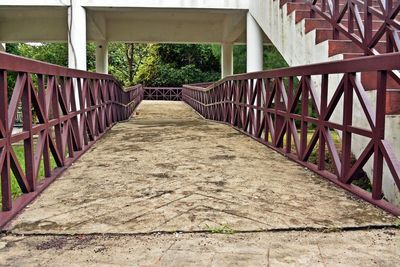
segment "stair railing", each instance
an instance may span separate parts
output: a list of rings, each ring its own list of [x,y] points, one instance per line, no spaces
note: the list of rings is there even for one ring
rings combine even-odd
[[[310,7],[314,15],[316,14],[330,22],[334,39],[338,39],[340,34],[345,36],[363,49],[366,55],[374,55],[395,52],[400,52],[400,1],[386,0],[306,0]]]

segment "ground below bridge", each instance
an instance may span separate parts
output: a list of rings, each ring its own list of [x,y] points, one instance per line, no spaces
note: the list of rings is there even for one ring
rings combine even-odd
[[[230,264],[270,264],[275,265],[292,263],[328,265],[343,264],[369,265],[373,264],[394,265],[400,263],[400,246],[399,231],[393,227],[395,218],[363,201],[356,199],[344,191],[271,150],[225,125],[204,120],[182,102],[150,102],[144,101],[131,120],[117,125],[86,154],[70,168],[12,222],[0,241],[0,264],[19,265],[41,263],[47,265],[97,263],[106,265],[131,263],[172,265],[203,264],[219,265]],[[210,232],[223,232],[228,235],[214,234]]]

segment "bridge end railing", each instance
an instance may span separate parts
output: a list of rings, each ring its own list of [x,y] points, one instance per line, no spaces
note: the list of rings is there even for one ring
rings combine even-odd
[[[182,87],[145,87],[143,88],[144,92],[144,100],[148,100],[167,101],[181,101],[182,99]]]

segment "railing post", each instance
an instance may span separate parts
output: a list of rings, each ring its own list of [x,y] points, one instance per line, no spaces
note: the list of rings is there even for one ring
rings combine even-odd
[[[351,10],[351,5],[353,5],[353,2],[349,1],[348,3],[349,7],[348,5],[348,12],[347,10],[348,16],[348,32],[350,33],[354,33],[354,15],[352,11]]]
[[[50,153],[49,146],[49,138],[48,113],[46,101],[46,92],[44,86],[44,76],[42,75],[38,75],[38,95],[39,101],[42,107],[43,111],[44,122],[46,126],[44,132],[45,138],[43,150],[43,154],[44,172],[45,177],[50,177],[51,175]]]
[[[323,133],[325,130],[325,120],[324,120],[326,112],[328,100],[328,81],[329,77],[326,73],[322,75],[321,90],[320,110],[319,119],[319,143],[318,160],[319,158],[318,165],[318,169],[320,170],[324,170],[325,168],[325,150],[326,142],[325,137]]]
[[[52,78],[54,84],[53,88],[52,101],[51,100],[52,104],[53,115],[56,120],[57,118],[57,123],[55,126],[55,132],[56,146],[58,153],[60,157],[61,165],[64,166],[65,164],[65,155],[63,146],[62,141],[62,135],[61,124],[60,113],[59,104],[61,96],[59,94],[59,83],[58,79],[54,76]]]
[[[70,97],[71,105],[71,112],[76,112],[76,117],[75,115],[72,119],[71,117],[71,123],[72,129],[75,134],[76,140],[76,148],[79,152],[82,148],[82,142],[80,133],[81,133],[79,124],[79,120],[82,119],[80,113],[81,115],[81,111],[85,108],[83,104],[81,101],[80,93],[81,89],[81,79],[77,78],[75,82],[72,77],[71,80],[71,99]],[[80,109],[77,108],[80,107]]]
[[[351,85],[349,75],[356,75],[347,73],[344,76],[344,85],[343,108],[343,120],[342,143],[342,162],[341,166],[342,168],[340,174],[340,181],[345,182],[349,170],[351,166],[351,153],[352,155],[351,149],[352,135],[351,131],[347,128],[352,125],[353,109],[353,89]]]
[[[387,30],[386,39],[386,52],[389,53],[393,52],[394,50],[394,45],[392,41],[390,36],[389,35]],[[391,0],[386,0],[385,3],[384,8],[385,6],[385,14],[387,18],[391,12],[393,8],[393,1]]]
[[[7,72],[4,70],[0,70],[0,123],[2,124],[3,132],[0,131],[0,141],[2,138],[5,142],[0,147],[0,164],[2,204],[2,211],[8,211],[12,209],[11,183],[10,170],[10,157],[9,153],[10,145],[10,131],[8,125],[8,93]]]
[[[308,124],[306,120],[306,118],[308,115],[309,92],[307,85],[306,79],[310,80],[310,76],[304,76],[303,75],[301,83],[302,81],[301,90],[302,90],[301,97],[301,126],[300,147],[300,156],[303,161],[305,154],[307,146],[308,130]]]
[[[22,95],[22,99],[23,125],[23,131],[28,132],[28,138],[24,140],[24,146],[25,168],[25,175],[27,180],[30,187],[30,191],[35,191],[36,183],[34,168],[34,160],[33,143],[32,122],[33,124],[32,117],[32,109],[31,86],[31,78],[29,73],[25,73],[26,77],[26,80]]]
[[[373,172],[372,195],[372,199],[382,199],[382,189],[383,167],[383,155],[379,147],[379,145],[384,138],[385,134],[385,121],[386,99],[386,94],[387,72],[385,71],[378,71],[377,86],[376,112],[375,127],[372,131],[373,135],[374,147],[374,155]]]
[[[369,7],[373,6],[372,5],[372,0],[364,0],[364,38],[365,46],[368,47],[370,42],[372,38],[372,15],[370,11],[369,13]]]
[[[338,0],[332,0],[333,2],[332,20],[332,21],[335,25],[338,21],[340,14],[340,1]],[[339,31],[338,31],[335,26],[333,29],[333,39],[339,39]]]
[[[290,76],[289,79],[289,81],[287,93],[287,99],[286,118],[286,148],[285,152],[288,153],[292,152],[291,151],[292,141],[292,134],[290,124],[291,124],[291,120],[290,116],[291,112],[291,106],[293,99],[294,76]]]
[[[322,0],[321,9],[322,12],[326,12],[326,0]],[[314,5],[315,5],[315,2],[317,1],[315,1],[310,2]]]

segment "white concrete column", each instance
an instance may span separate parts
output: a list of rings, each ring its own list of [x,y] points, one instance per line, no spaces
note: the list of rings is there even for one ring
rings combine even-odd
[[[263,71],[263,34],[262,30],[249,11],[247,14],[247,72]]]
[[[6,43],[0,43],[0,51],[5,52],[6,50]]]
[[[107,41],[103,41],[101,42],[97,42],[96,45],[96,72],[108,74],[108,43]]]
[[[86,30],[86,12],[84,8],[80,4],[80,0],[71,0],[72,5],[68,9],[68,59],[68,67],[83,70],[87,70],[86,45],[87,41]]]
[[[227,76],[233,75],[233,44],[222,44],[221,47],[221,74],[222,78],[226,77]]]

